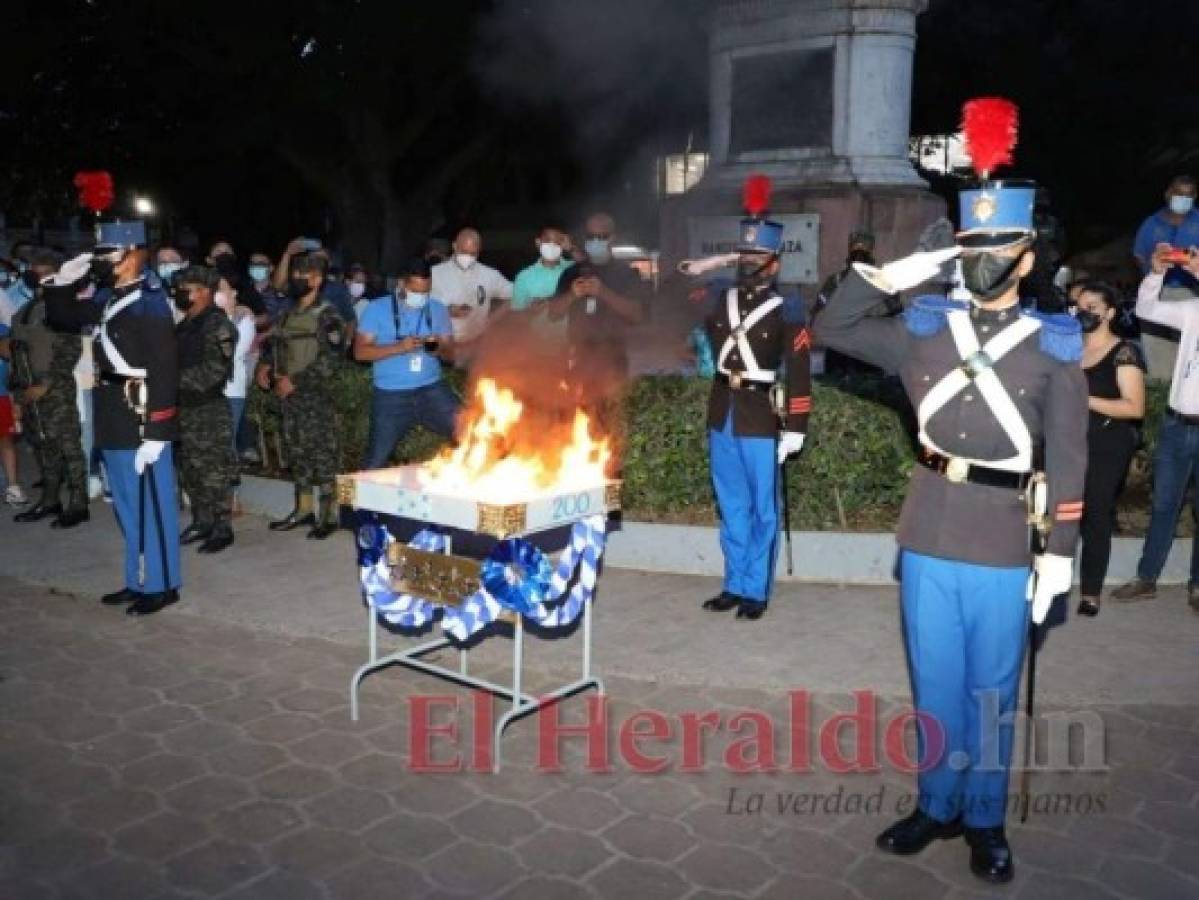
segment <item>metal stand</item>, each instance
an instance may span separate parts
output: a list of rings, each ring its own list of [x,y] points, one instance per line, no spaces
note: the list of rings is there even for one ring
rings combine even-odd
[[[378,652],[378,614],[372,606],[367,605],[369,661],[355,672],[350,685],[351,719],[358,721],[358,689],[362,680],[369,674],[394,664],[403,666],[470,687],[486,691],[510,701],[513,707],[499,719],[493,730],[493,771],[498,772],[501,765],[501,738],[504,730],[512,722],[588,688],[595,688],[600,695],[605,694],[602,679],[591,675],[592,630],[591,626],[592,602],[586,602],[582,613],[583,646],[582,677],[540,696],[526,694],[522,688],[522,667],[524,651],[524,619],[517,614],[514,619],[512,686],[500,685],[468,674],[468,649],[459,647],[459,666],[456,670],[424,661],[421,657],[437,650],[452,646],[453,640],[445,637],[425,643],[411,649],[379,657]]]

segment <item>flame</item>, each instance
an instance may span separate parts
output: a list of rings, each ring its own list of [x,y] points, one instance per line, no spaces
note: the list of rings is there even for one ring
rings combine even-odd
[[[419,471],[422,488],[440,493],[466,496],[477,501],[500,504],[522,502],[535,495],[587,489],[603,483],[611,452],[608,438],[592,437],[590,418],[581,410],[576,410],[569,435],[537,433],[538,429],[521,419],[525,407],[511,389],[499,386],[492,378],[480,378],[475,389],[475,399],[460,426],[458,447],[445,449]]]

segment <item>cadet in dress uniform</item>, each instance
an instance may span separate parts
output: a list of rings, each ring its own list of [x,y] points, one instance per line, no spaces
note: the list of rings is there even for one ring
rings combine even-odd
[[[1087,388],[1080,368],[1081,334],[1072,317],[1021,312],[1017,285],[1033,267],[1033,186],[985,181],[978,189],[962,191],[959,247],[915,255],[879,268],[857,264],[816,321],[815,340],[900,375],[918,418],[920,453],[899,523],[901,607],[916,710],[921,715],[919,805],[916,813],[885,830],[876,842],[884,852],[917,853],[934,840],[966,835],[973,874],[992,883],[1010,880],[1015,869],[1004,831],[1014,712],[1032,600],[1032,620],[1041,622],[1054,596],[1069,591],[1086,468]],[[959,253],[970,302],[928,296],[917,298],[901,319],[881,319],[867,315],[882,299],[934,278],[942,263]],[[1030,537],[1029,521],[1035,516],[1038,527]]]
[[[35,522],[52,515],[51,528],[70,528],[89,520],[86,461],[83,452],[80,416],[77,404],[74,370],[83,350],[79,333],[63,333],[52,330],[46,322],[46,305],[41,280],[53,275],[62,259],[49,251],[36,251],[29,267],[38,276],[33,298],[17,312],[12,321],[13,355],[12,380],[22,406],[26,408],[27,430],[35,440],[42,479],[41,497],[34,506],[15,516],[16,522]],[[66,504],[61,503],[64,486],[66,490]]]
[[[224,392],[232,370],[238,331],[223,310],[215,305],[213,298],[221,276],[214,270],[194,265],[175,275],[173,291],[175,304],[185,316],[176,328],[178,344],[180,428],[179,473],[182,485],[191,503],[192,522],[179,537],[182,545],[200,542],[200,553],[216,553],[233,544],[232,515],[232,484],[236,473],[232,450],[232,414]]]
[[[114,508],[125,539],[125,587],[101,598],[108,605],[128,604],[127,614],[150,615],[178,600],[181,583],[175,481],[171,442],[178,437],[176,342],[171,304],[159,277],[147,269],[145,226],[140,222],[101,223],[96,250],[67,262],[44,286],[50,326],[67,330],[96,326],[95,358],[98,378],[93,397],[95,412],[95,446],[100,449],[112,491]],[[78,299],[89,277],[98,289],[92,299]]]
[[[270,529],[284,531],[307,525],[309,539],[325,539],[337,529],[336,476],[340,468],[338,432],[335,421],[336,407],[332,392],[332,380],[344,356],[346,339],[345,324],[333,306],[319,297],[327,268],[322,257],[308,256],[297,259],[292,265],[290,289],[295,303],[274,327],[255,378],[261,388],[273,391],[278,399],[288,462],[294,482],[295,506],[285,518],[269,522]],[[319,507],[314,516],[312,505],[312,488],[318,491]]]
[[[784,300],[775,286],[783,234],[782,225],[759,218],[765,203],[741,224],[736,286],[719,285],[714,291],[714,308],[704,324],[716,358],[716,373],[709,399],[707,420],[712,478],[720,513],[720,538],[725,568],[722,594],[703,603],[704,609],[719,612],[737,608],[737,618],[758,619],[765,612],[771,588],[779,525],[779,472],[782,461],[802,448],[810,409],[810,341],[799,297]],[[780,374],[784,377],[783,433],[772,396]]]

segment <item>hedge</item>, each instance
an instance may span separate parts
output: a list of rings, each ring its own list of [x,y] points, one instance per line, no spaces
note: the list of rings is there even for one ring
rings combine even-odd
[[[911,410],[897,381],[890,379],[856,376],[816,381],[809,439],[801,456],[786,465],[793,528],[801,530],[893,530],[914,459]],[[630,520],[710,524],[717,519],[708,470],[705,412],[710,383],[700,378],[680,376],[645,376],[633,380],[623,404],[623,506]],[[337,425],[342,437],[343,471],[359,469],[367,437],[370,390],[369,369],[349,364],[336,376]],[[1142,500],[1148,495],[1148,462],[1166,399],[1165,385],[1149,385],[1149,410],[1145,440],[1129,478],[1126,496]],[[265,474],[277,474],[273,461],[279,423],[271,396],[257,389],[251,399],[251,415],[258,421],[268,450]],[[432,456],[442,444],[439,438],[418,428],[397,447],[395,463],[419,462]],[[449,374],[452,385],[461,393],[464,377],[456,371]]]

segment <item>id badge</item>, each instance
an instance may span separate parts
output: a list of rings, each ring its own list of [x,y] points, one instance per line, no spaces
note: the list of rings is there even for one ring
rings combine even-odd
[[[420,373],[422,369],[423,356],[419,355],[413,355],[410,360],[410,371],[414,373]]]
[[[593,297],[587,297],[586,302],[585,311],[587,315],[595,315],[597,310],[597,300]]]

